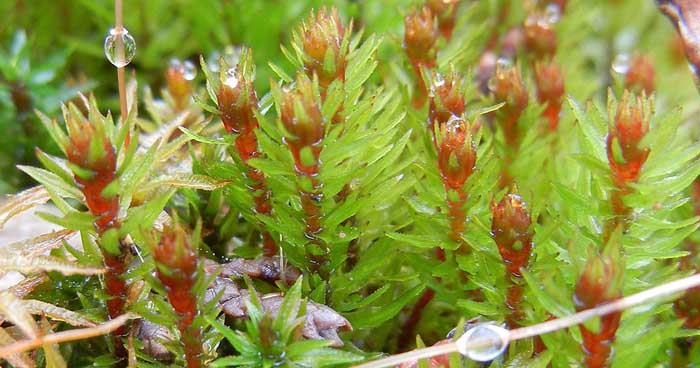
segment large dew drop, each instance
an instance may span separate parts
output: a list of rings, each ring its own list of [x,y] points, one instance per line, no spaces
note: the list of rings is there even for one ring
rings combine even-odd
[[[126,66],[132,61],[135,55],[136,47],[135,41],[125,28],[121,27],[120,31],[113,27],[105,39],[104,48],[105,55],[111,64],[119,68]]]
[[[493,360],[500,356],[505,350],[509,343],[508,330],[491,323],[482,323],[471,328],[463,335],[456,342],[459,352],[470,359],[479,362],[485,362]]]

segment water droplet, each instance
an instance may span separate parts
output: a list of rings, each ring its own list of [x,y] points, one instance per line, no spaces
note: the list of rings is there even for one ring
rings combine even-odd
[[[496,64],[497,70],[503,70],[511,68],[513,66],[513,62],[511,59],[502,57],[497,59]]]
[[[457,348],[461,354],[475,361],[481,362],[485,362],[493,360],[500,356],[505,350],[509,342],[509,332],[504,328],[498,326],[492,323],[483,323],[477,325],[470,329],[456,341]]]
[[[544,16],[545,20],[550,24],[554,24],[558,22],[560,20],[561,16],[561,10],[558,4],[554,3],[551,3],[546,6]]]
[[[195,66],[191,61],[187,60],[186,59],[182,65],[183,75],[184,79],[188,80],[189,81],[193,80],[196,76],[197,74],[197,70]]]
[[[445,81],[441,73],[436,73],[434,84],[435,87],[440,87],[444,85],[445,83]]]
[[[235,68],[231,68],[226,71],[226,77],[224,81],[225,85],[231,88],[236,88],[237,85],[239,81],[238,79],[238,75],[237,68],[233,67]]]
[[[190,81],[195,78],[197,74],[197,70],[192,62],[188,60],[182,61],[176,58],[170,59],[170,68],[178,70],[184,79]]]
[[[630,58],[628,54],[622,53],[616,56],[612,64],[612,68],[614,72],[621,74],[625,74],[629,71],[630,65]]]
[[[218,73],[219,71],[219,60],[222,56],[220,52],[215,50],[216,51],[211,52],[206,60],[207,60],[207,65],[209,70],[213,73]]]
[[[106,56],[110,63],[119,68],[128,65],[133,60],[136,49],[136,45],[132,36],[128,33],[127,29],[123,27],[119,30],[112,28],[105,39],[104,46],[104,51]]]
[[[446,126],[447,132],[451,135],[462,133],[465,129],[465,127],[464,122],[462,118],[456,115],[451,115],[449,119],[446,124]]]

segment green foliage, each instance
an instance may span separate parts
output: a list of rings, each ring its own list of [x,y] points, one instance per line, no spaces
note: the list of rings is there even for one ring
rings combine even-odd
[[[558,40],[550,60],[561,66],[565,92],[556,127],[544,115],[550,106],[538,94],[534,52],[525,43],[507,44],[542,2],[482,1],[458,4],[452,37],[437,36],[435,65],[414,66],[406,55],[401,18],[424,3],[412,1],[153,1],[125,4],[124,23],[139,44],[136,60],[126,68],[137,72],[126,87],[129,114],[118,118],[114,70],[104,60],[95,31],[112,24],[111,1],[86,1],[1,4],[11,26],[0,26],[0,37],[9,46],[0,50],[0,162],[0,193],[21,188],[20,176],[40,185],[0,202],[0,230],[13,216],[50,200],[58,211],[37,214],[63,230],[9,245],[10,255],[0,260],[0,272],[17,271],[28,278],[45,277],[40,286],[16,287],[0,294],[0,310],[13,327],[0,328],[0,347],[77,326],[94,327],[114,318],[114,300],[123,302],[117,314],[134,313],[163,334],[141,329],[132,342],[123,333],[47,346],[38,354],[19,353],[7,360],[14,365],[78,366],[82,365],[187,366],[186,340],[195,336],[205,353],[197,358],[202,366],[299,367],[347,366],[376,356],[410,349],[442,341],[454,327],[460,333],[472,318],[523,327],[574,313],[582,307],[583,280],[602,281],[596,296],[613,298],[638,292],[697,270],[700,159],[695,88],[684,66],[672,55],[673,30],[650,2],[570,0],[559,22],[550,25]],[[686,358],[687,365],[697,364],[697,346],[682,354],[694,335],[692,294],[687,294],[688,312],[667,301],[623,312],[612,346],[612,367],[646,367]],[[648,53],[656,70],[654,96],[644,104],[650,123],[631,146],[612,142],[618,111],[627,106],[627,77],[610,69],[619,54]],[[541,336],[544,352],[534,339],[515,343],[491,367],[569,367],[586,360],[587,335],[576,327]],[[511,228],[510,237],[531,235],[532,250],[516,275],[494,229],[495,204],[508,193],[517,194],[528,219],[526,235]],[[480,64],[487,53],[512,58],[528,102],[518,111],[515,97],[499,98]],[[157,251],[160,238],[173,223],[180,223],[198,257],[197,268],[185,277]],[[465,81],[457,106],[443,122],[432,102],[452,71]],[[185,99],[178,102],[171,69],[163,76],[170,56],[198,60],[204,76],[175,80],[186,87]],[[186,327],[169,278],[190,281],[196,315]],[[466,146],[477,157],[466,178],[455,188],[443,166],[461,163],[453,152]],[[607,263],[595,263],[594,275],[586,274],[591,256],[620,245],[613,256],[617,280],[597,280]],[[628,165],[630,147],[646,153],[638,174],[621,182],[612,161]],[[309,9],[337,5],[340,25],[329,12],[314,12],[299,32],[299,24]],[[411,101],[423,81],[427,84],[428,103],[418,107]],[[76,94],[94,85],[68,72],[99,82],[94,95]],[[64,24],[39,13],[71,14]],[[597,318],[584,326],[599,333],[605,322]],[[477,366],[453,354],[450,365]],[[531,249],[520,242],[505,250]],[[232,110],[239,125],[229,128]],[[63,118],[55,117],[63,100]],[[634,19],[614,15],[634,12]]]
[[[0,180],[0,194],[7,193],[26,185],[26,181],[9,168],[18,163],[34,163],[32,146],[37,146],[54,151],[56,146],[49,144],[46,132],[38,127],[38,120],[34,114],[35,109],[51,114],[57,111],[61,102],[72,98],[80,91],[87,91],[93,84],[72,82],[59,85],[56,80],[67,61],[71,50],[65,50],[49,55],[34,66],[30,53],[32,45],[27,39],[27,34],[22,30],[18,30],[14,35],[7,49],[0,49],[0,128],[4,133],[0,139],[0,170],[9,173]]]

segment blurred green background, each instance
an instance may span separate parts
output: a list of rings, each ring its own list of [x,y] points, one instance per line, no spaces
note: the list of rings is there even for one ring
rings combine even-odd
[[[103,54],[103,40],[114,23],[114,0],[0,0],[0,89],[0,194],[9,193],[32,184],[27,177],[13,167],[19,163],[34,164],[33,146],[52,152],[57,148],[51,146],[33,111],[37,109],[50,116],[58,116],[61,101],[71,100],[79,90],[95,93],[102,109],[118,110],[116,71]],[[252,47],[257,68],[257,89],[266,92],[273,71],[266,64],[272,62],[291,72],[291,67],[280,51],[280,44],[288,45],[291,32],[314,8],[336,6],[343,19],[354,19],[354,29],[383,35],[385,41],[379,52],[378,80],[410,78],[401,68],[390,68],[402,62],[403,17],[411,8],[423,4],[418,0],[152,0],[124,0],[124,24],[136,41],[136,56],[127,71],[135,73],[140,88],[147,86],[158,92],[164,84],[164,72],[171,58],[188,59],[197,64],[200,54],[213,61],[232,47],[243,45]],[[568,93],[581,100],[594,96],[603,101],[609,86],[616,87],[609,70],[615,55],[642,53],[650,56],[656,69],[658,110],[683,105],[685,118],[698,117],[697,94],[682,54],[674,40],[675,33],[670,22],[658,12],[654,1],[570,0],[565,16],[557,27],[560,44],[556,59],[564,66]],[[459,14],[457,32],[482,32],[493,26],[503,34],[511,27],[521,25],[535,0],[512,0],[508,20],[492,25],[502,0],[463,0]],[[471,56],[464,60],[475,60],[481,51],[481,45],[462,44],[472,39],[467,35],[456,35],[448,49],[458,49]],[[476,64],[457,65],[465,74],[472,73]]]
[[[56,116],[61,102],[70,99],[79,91],[93,91],[100,102],[100,106],[114,110],[118,108],[116,71],[103,55],[103,40],[114,23],[114,0],[5,0],[0,2],[0,12],[4,18],[0,25],[0,131],[0,194],[12,192],[29,184],[28,180],[12,167],[17,163],[34,163],[33,145],[51,151],[45,132],[37,123],[33,110],[38,109],[50,116]],[[257,87],[265,91],[272,73],[266,65],[269,61],[289,69],[289,64],[280,52],[280,44],[287,43],[293,29],[313,8],[336,6],[344,19],[355,18],[355,28],[401,37],[403,12],[414,2],[410,0],[369,1],[273,0],[124,0],[124,25],[136,40],[137,54],[127,70],[134,71],[141,87],[147,85],[157,92],[164,83],[164,72],[171,58],[188,59],[198,64],[199,54],[209,58],[225,53],[231,46],[246,45],[253,47],[255,60],[258,66]]]

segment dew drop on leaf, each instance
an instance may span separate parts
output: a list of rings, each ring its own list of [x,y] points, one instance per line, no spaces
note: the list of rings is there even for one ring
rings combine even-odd
[[[558,22],[560,19],[561,15],[561,11],[559,5],[555,3],[551,3],[546,6],[545,11],[544,17],[546,21],[550,24],[554,24]]]
[[[235,88],[237,86],[238,82],[237,69],[235,68],[231,68],[226,71],[226,77],[224,81],[224,84],[231,88]]]
[[[183,75],[184,79],[191,81],[195,78],[197,74],[197,70],[192,62],[188,60],[185,60],[182,65],[183,69]]]
[[[178,70],[182,75],[183,79],[190,81],[194,79],[197,74],[197,70],[192,62],[188,60],[182,61],[176,58],[172,58],[170,62],[170,67]]]
[[[136,45],[133,38],[123,26],[120,30],[113,28],[109,31],[109,33],[105,39],[104,48],[105,55],[111,64],[119,68],[126,66],[132,61],[135,55]]]
[[[625,75],[629,71],[630,65],[630,59],[629,55],[625,53],[621,53],[616,56],[612,64],[612,68],[614,72]]]
[[[502,69],[500,70],[504,70],[513,67],[513,62],[511,59],[503,57],[499,58],[498,58],[496,62],[496,67]]]

